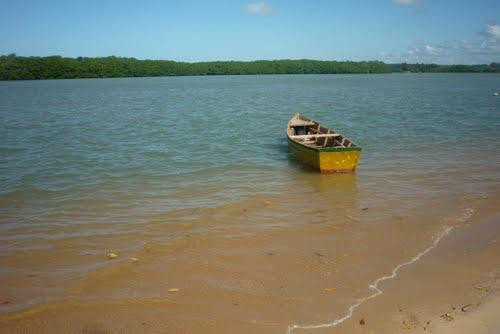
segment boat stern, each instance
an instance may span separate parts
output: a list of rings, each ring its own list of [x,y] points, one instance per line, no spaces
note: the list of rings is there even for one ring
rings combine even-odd
[[[357,167],[361,153],[361,148],[357,147],[352,147],[350,148],[333,148],[321,149],[319,153],[319,168],[320,172],[326,174],[331,173],[354,172]]]

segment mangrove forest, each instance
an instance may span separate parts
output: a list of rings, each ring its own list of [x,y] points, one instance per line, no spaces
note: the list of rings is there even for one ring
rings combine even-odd
[[[303,59],[299,60],[288,60],[224,61],[198,62],[193,63],[164,60],[143,60],[115,56],[94,58],[84,57],[71,58],[58,56],[38,57],[25,57],[12,54],[0,57],[0,80],[66,79],[77,78],[145,77],[166,76],[221,75],[287,74],[325,74],[417,72],[500,72],[500,63],[495,63],[480,65],[448,65],[426,64],[389,64],[379,61],[324,61]]]

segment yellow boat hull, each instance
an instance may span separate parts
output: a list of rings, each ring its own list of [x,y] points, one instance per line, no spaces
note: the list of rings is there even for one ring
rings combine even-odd
[[[295,156],[305,164],[324,173],[354,172],[358,164],[359,158],[361,154],[361,148],[357,147],[341,148],[315,148],[303,145],[294,141],[290,138],[288,138],[288,145]]]

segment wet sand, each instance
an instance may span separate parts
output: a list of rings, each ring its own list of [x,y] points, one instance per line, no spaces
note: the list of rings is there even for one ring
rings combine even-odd
[[[377,223],[385,208],[365,207],[347,199],[331,210],[327,204],[332,198],[312,198],[318,211],[294,210],[303,199],[284,195],[280,197],[260,198],[204,213],[203,220],[189,220],[174,227],[170,224],[154,224],[147,230],[126,232],[120,237],[96,236],[86,248],[86,238],[75,237],[56,243],[56,249],[38,250],[1,258],[2,263],[27,268],[24,278],[2,276],[2,283],[18,294],[2,293],[0,323],[0,333],[217,333],[226,332],[249,333],[398,333],[410,330],[436,333],[459,320],[489,307],[487,301],[497,292],[500,275],[500,233],[499,218],[495,209],[498,197],[478,198],[448,214],[446,208],[427,213],[419,207],[406,211],[407,216],[388,218],[384,225]],[[64,272],[64,279],[48,275],[77,260],[79,266],[92,268],[83,272]],[[22,303],[23,294],[32,298],[39,293],[40,299],[32,306]],[[349,307],[362,301],[345,320],[333,326],[332,322],[346,316]],[[277,222],[294,218],[306,223],[285,225]],[[328,324],[324,328],[301,330],[300,326]],[[115,251],[119,258],[111,260],[105,257],[108,251]],[[220,224],[230,219],[238,220],[238,224]],[[369,285],[377,281],[381,294]],[[442,318],[448,312],[453,320]],[[257,227],[254,222],[267,222]]]
[[[353,312],[353,316],[337,326],[330,326],[323,329],[307,330],[294,330],[293,333],[403,333],[407,332],[418,333],[496,333],[500,331],[500,322],[498,318],[498,306],[500,299],[500,215],[494,214],[456,228],[440,242],[438,246],[417,262],[400,270],[397,277],[381,284],[382,294],[365,302]]]
[[[479,306],[478,310],[468,316],[457,319],[454,323],[438,324],[433,332],[447,334],[452,333],[463,334],[467,333],[488,334],[500,333],[500,327],[498,317],[498,313],[500,309],[500,297],[497,297],[481,306]]]

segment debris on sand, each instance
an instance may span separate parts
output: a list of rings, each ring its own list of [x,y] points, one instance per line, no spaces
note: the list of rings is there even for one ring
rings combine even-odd
[[[140,260],[138,258],[134,257],[130,258],[130,259],[132,263],[136,263]]]
[[[110,259],[114,259],[118,257],[118,255],[116,253],[110,252],[105,255]]]
[[[359,322],[360,325],[363,326],[366,324],[365,320],[363,317]]]
[[[405,330],[409,330],[414,329],[420,326],[420,322],[416,314],[412,313],[408,313],[402,320],[402,328]]]
[[[423,329],[425,332],[428,328],[431,322],[431,320],[429,320],[425,323],[427,324],[423,327]]]
[[[473,304],[468,304],[461,307],[461,309],[462,312],[467,312],[469,307],[473,306],[471,305]]]
[[[328,288],[324,288],[324,292],[327,294],[329,294],[333,293],[336,289],[333,287],[326,287]]]
[[[402,322],[402,328],[405,330],[410,330],[414,327],[413,326],[404,320]]]
[[[181,289],[177,288],[171,288],[167,290],[169,291],[167,292],[177,292]]]

